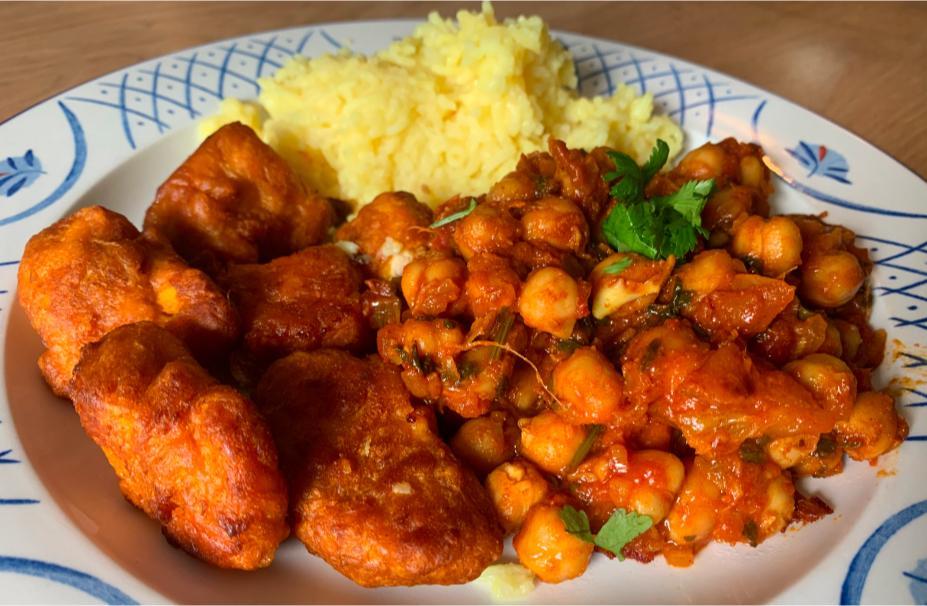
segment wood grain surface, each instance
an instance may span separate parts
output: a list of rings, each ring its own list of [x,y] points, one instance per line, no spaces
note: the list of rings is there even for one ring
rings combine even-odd
[[[927,3],[679,3],[495,2],[497,15],[541,14],[552,27],[633,44],[683,58],[738,77],[809,108],[869,140],[923,176],[927,176]],[[395,18],[424,18],[431,9],[450,15],[462,7],[478,9],[477,2],[346,2],[280,3],[236,2],[44,3],[0,2],[0,122],[49,96],[116,69],[194,45],[270,29],[332,21]]]

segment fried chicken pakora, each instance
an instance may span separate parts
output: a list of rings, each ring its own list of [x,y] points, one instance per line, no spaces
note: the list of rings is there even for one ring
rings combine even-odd
[[[100,446],[117,475],[124,496],[160,524],[168,540],[196,557],[221,567],[250,570],[270,565],[279,544],[288,534],[286,521],[287,495],[270,432],[251,401],[232,388],[220,384],[196,363],[182,343],[167,331],[148,321],[116,328],[98,342],[87,346],[74,372],[70,393],[86,433]]]
[[[144,223],[144,232],[157,239],[169,242],[184,259],[214,276],[221,273],[228,263],[251,263],[264,262],[318,243],[324,239],[335,218],[334,210],[328,200],[308,190],[288,165],[248,127],[237,122],[223,127],[208,138],[159,188],[154,202],[147,211]]]
[[[97,340],[118,326],[145,320],[156,322],[180,337],[202,362],[209,364],[224,354],[238,336],[237,316],[222,291],[201,271],[190,268],[168,247],[148,240],[123,216],[98,206],[82,209],[36,234],[27,243],[20,266],[18,296],[28,318],[48,349],[39,358],[40,370],[57,395],[66,395],[68,383],[83,346]]]
[[[488,496],[472,473],[460,464],[434,431],[431,409],[413,405],[396,371],[377,360],[360,360],[343,351],[296,352],[272,365],[258,385],[255,400],[268,420],[280,450],[281,466],[289,482],[291,518],[295,534],[308,548],[350,579],[364,586],[464,583],[475,578],[502,553],[501,531]]]
[[[244,347],[236,355],[236,361],[240,366],[235,374],[262,368],[275,359],[294,351],[333,347],[357,350],[371,339],[368,323],[364,315],[360,297],[361,273],[345,252],[332,244],[304,249],[297,253],[262,264],[237,265],[230,267],[222,282],[241,317]]]

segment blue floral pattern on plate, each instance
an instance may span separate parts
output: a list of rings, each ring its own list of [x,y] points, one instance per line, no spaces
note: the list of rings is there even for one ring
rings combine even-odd
[[[0,195],[11,197],[24,188],[29,186],[44,173],[40,160],[30,148],[24,155],[7,157],[0,165]]]
[[[798,144],[794,149],[785,150],[804,167],[809,170],[807,177],[822,175],[844,184],[851,184],[847,177],[849,170],[848,162],[843,155],[823,145],[811,144],[800,140]]]

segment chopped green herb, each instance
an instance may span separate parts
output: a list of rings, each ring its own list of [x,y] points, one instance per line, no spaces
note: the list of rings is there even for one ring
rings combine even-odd
[[[758,543],[758,528],[756,523],[752,520],[748,520],[743,527],[743,535],[749,542],[752,547],[757,547]]]
[[[642,370],[649,371],[653,362],[658,354],[662,346],[662,341],[659,337],[649,342],[641,358],[640,366]]]
[[[492,339],[495,343],[504,344],[514,323],[514,316],[508,308],[504,306],[500,311],[495,320],[492,333]],[[490,360],[496,360],[500,357],[503,350],[501,347],[494,347],[489,357]]]
[[[615,163],[615,170],[607,173],[602,177],[609,183],[616,181],[610,190],[610,194],[617,202],[603,224],[602,230],[608,243],[617,250],[637,252],[651,259],[666,258],[672,255],[680,259],[697,245],[697,235],[708,236],[707,231],[701,226],[701,213],[714,185],[713,180],[686,182],[679,190],[671,195],[644,200],[644,187],[665,163],[668,156],[668,146],[662,140],[658,140],[649,160],[643,167],[639,167],[628,155],[617,152],[609,152],[608,156]]]
[[[447,319],[446,318],[443,322],[443,324],[444,328],[448,329],[452,329],[456,327],[457,325],[455,321]]]
[[[657,139],[656,143],[647,162],[641,169],[643,178],[642,181],[645,186],[654,177],[667,162],[669,154],[669,147],[667,143],[661,139]]]
[[[591,531],[587,514],[584,511],[578,510],[569,505],[564,505],[559,512],[559,517],[564,523],[567,532],[587,542],[591,543],[595,543],[595,536]]]
[[[452,214],[432,223],[429,227],[432,228],[436,228],[441,227],[468,216],[477,206],[477,200],[471,197],[467,208],[458,212]]]
[[[832,434],[822,434],[820,437],[813,454],[815,457],[822,458],[832,456],[836,451],[837,445]]]
[[[623,509],[616,509],[597,534],[591,532],[588,517],[585,512],[576,509],[569,505],[565,505],[560,511],[559,515],[564,524],[567,531],[580,539],[593,544],[617,556],[619,560],[624,560],[622,550],[629,542],[649,529],[653,523],[651,517],[634,512],[629,512]]]
[[[687,306],[691,303],[693,296],[692,291],[685,290],[682,285],[681,281],[677,281],[674,287],[673,296],[670,305],[671,311],[673,315],[677,315]]]
[[[763,464],[766,460],[766,455],[762,444],[758,441],[754,439],[748,439],[743,442],[739,449],[740,458],[745,462],[755,464]]]
[[[611,264],[603,269],[603,273],[609,275],[614,275],[622,273],[626,269],[630,266],[632,262],[631,259],[626,257],[619,260]]]
[[[761,259],[753,255],[747,255],[742,259],[746,268],[750,272],[758,274],[763,274],[763,264]]]
[[[683,537],[685,542],[692,542],[695,540],[696,536],[697,535],[687,535]]]
[[[624,559],[622,549],[631,541],[646,531],[654,524],[649,516],[622,509],[617,509],[599,531],[595,538],[596,545],[616,555],[620,561]]]
[[[798,306],[797,316],[799,320],[805,320],[817,314],[817,313],[807,309],[802,305]]]
[[[428,357],[422,356],[417,343],[413,343],[411,354],[411,365],[422,374],[426,375],[431,373],[434,369],[434,364]]]
[[[475,375],[478,369],[477,365],[470,361],[465,361],[458,365],[459,380],[465,380]]]
[[[575,452],[568,466],[568,470],[574,470],[581,464],[588,454],[595,442],[604,430],[604,426],[600,425],[592,425],[588,431],[584,439]]]
[[[581,347],[582,347],[582,343],[574,339],[562,339],[557,341],[557,346],[558,350],[563,352],[570,353]]]

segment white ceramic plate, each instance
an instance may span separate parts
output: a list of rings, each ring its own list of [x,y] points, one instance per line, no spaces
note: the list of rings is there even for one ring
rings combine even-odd
[[[195,148],[194,120],[213,111],[222,96],[255,97],[257,78],[273,71],[294,53],[317,55],[348,43],[361,52],[372,52],[411,32],[413,21],[336,24],[272,32],[216,43],[146,62],[92,81],[42,103],[0,125],[0,531],[0,602],[376,602],[481,603],[490,598],[475,586],[364,590],[343,578],[293,540],[284,543],[272,568],[256,573],[220,572],[166,545],[155,524],[121,498],[115,478],[98,449],[84,435],[69,404],[50,395],[35,366],[41,345],[16,302],[16,268],[25,242],[34,233],[81,206],[101,203],[139,222],[158,184]],[[556,586],[538,586],[531,602],[841,602],[927,603],[927,414],[927,390],[916,387],[927,367],[927,289],[927,184],[915,174],[861,139],[820,117],[764,91],[695,65],[640,49],[569,34],[557,34],[573,51],[584,93],[603,93],[620,80],[655,95],[659,108],[684,125],[688,148],[727,136],[760,142],[783,174],[773,201],[777,211],[828,212],[831,220],[855,229],[876,260],[874,325],[889,329],[889,353],[880,378],[905,377],[899,392],[912,432],[906,444],[875,466],[851,462],[843,475],[807,485],[834,505],[837,514],[764,542],[758,549],[710,545],[689,569],[671,569],[660,559],[649,565],[596,558],[583,578]]]

